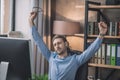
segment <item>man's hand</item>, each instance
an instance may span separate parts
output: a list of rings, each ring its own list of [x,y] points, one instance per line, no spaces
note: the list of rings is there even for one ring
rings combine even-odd
[[[99,38],[103,38],[107,31],[107,24],[103,22],[99,22],[101,23],[98,23],[99,31]]]
[[[100,34],[104,34],[105,35],[107,31],[107,24],[103,22],[99,22],[101,23],[98,23]]]
[[[34,26],[34,19],[36,18],[37,14],[37,12],[31,12],[29,17],[29,21],[30,27]]]

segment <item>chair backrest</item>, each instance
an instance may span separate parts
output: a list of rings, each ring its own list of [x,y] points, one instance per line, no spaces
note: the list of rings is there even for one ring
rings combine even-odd
[[[88,64],[86,63],[84,64],[78,68],[76,75],[75,80],[87,80],[88,70]]]
[[[81,66],[79,67],[76,73],[76,75],[75,80],[87,80],[88,72],[88,66],[87,62],[85,63]],[[73,50],[72,51],[73,54],[70,55],[76,54],[79,55],[83,52],[79,51]]]

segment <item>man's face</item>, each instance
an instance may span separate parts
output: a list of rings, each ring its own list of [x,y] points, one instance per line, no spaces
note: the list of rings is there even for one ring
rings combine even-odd
[[[59,54],[64,54],[62,53],[66,52],[67,48],[66,45],[67,47],[67,43],[62,40],[64,39],[60,38],[56,38],[53,42],[53,44],[55,51]]]

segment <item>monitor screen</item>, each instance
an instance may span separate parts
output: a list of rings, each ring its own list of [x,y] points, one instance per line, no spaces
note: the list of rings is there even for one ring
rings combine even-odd
[[[9,38],[0,38],[0,62],[2,61],[9,62],[7,74],[7,79],[5,80],[29,80],[31,77],[31,66],[30,62],[31,64],[30,59],[30,48],[29,43],[30,45],[30,40],[21,39]]]

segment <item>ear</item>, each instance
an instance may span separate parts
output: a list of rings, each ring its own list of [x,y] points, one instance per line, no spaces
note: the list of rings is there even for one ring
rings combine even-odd
[[[68,48],[69,44],[66,40],[65,45],[66,46],[67,46]]]

